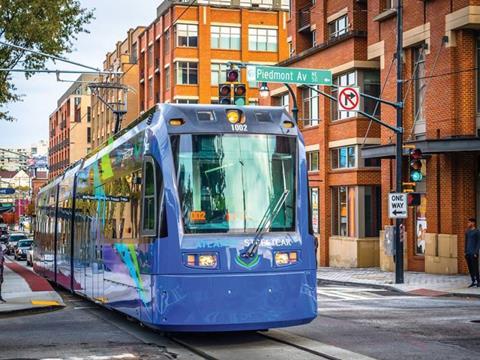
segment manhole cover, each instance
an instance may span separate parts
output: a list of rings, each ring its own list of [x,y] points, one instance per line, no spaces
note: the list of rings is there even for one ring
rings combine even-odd
[[[480,323],[480,320],[472,320],[469,322],[476,323]]]

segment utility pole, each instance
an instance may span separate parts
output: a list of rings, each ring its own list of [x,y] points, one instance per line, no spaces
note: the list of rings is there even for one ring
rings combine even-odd
[[[403,0],[397,0],[397,45],[396,52],[397,74],[397,102],[400,106],[396,106],[396,127],[403,130],[403,60],[402,56],[403,50]],[[402,220],[397,218],[395,221],[395,283],[400,284],[404,283],[403,252],[404,245],[400,235],[400,229]],[[396,193],[402,193],[402,167],[403,145],[403,131],[396,132]]]

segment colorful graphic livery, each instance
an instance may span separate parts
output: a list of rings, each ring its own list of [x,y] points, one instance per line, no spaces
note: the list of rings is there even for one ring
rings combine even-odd
[[[224,331],[264,329],[302,324],[312,321],[317,315],[315,242],[310,230],[306,160],[304,142],[295,124],[282,107],[245,107],[206,105],[176,105],[162,104],[153,108],[86,158],[73,165],[60,177],[47,184],[38,195],[34,256],[34,268],[36,272],[76,293],[135,318],[149,326],[168,331]]]

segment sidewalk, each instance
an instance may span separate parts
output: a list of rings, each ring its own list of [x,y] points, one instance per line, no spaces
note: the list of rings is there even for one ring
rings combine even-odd
[[[417,272],[406,271],[404,274],[404,284],[395,284],[395,277],[393,272],[387,272],[383,271],[378,268],[353,268],[349,269],[343,268],[322,267],[318,269],[317,277],[319,281],[350,284],[373,285],[410,293],[427,296],[454,295],[480,297],[480,288],[466,288],[471,282],[469,275],[440,275]]]
[[[62,299],[45,279],[37,275],[27,268],[5,257],[4,276],[4,281],[2,287],[2,296],[6,303],[0,303],[0,315],[21,311],[26,311],[34,309],[38,309],[65,306]]]

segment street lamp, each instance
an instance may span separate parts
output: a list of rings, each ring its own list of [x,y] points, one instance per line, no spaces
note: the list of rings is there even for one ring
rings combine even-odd
[[[262,82],[260,87],[259,90],[259,95],[263,98],[268,97],[270,95],[270,91],[266,82]]]

